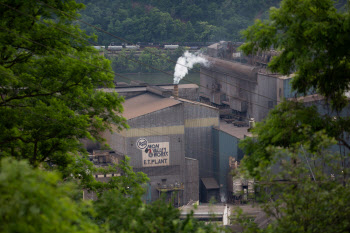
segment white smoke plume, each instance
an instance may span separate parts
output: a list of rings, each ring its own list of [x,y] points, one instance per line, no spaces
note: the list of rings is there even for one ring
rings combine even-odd
[[[174,84],[178,84],[188,73],[189,70],[192,69],[195,64],[201,64],[207,67],[208,65],[209,67],[209,62],[200,54],[196,53],[194,54],[187,51],[186,50],[182,56],[178,58],[177,63],[175,67],[174,78]]]

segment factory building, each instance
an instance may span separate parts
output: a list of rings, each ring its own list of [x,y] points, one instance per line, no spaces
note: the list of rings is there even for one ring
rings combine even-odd
[[[263,120],[271,109],[280,101],[284,98],[292,97],[293,93],[290,87],[290,77],[282,76],[278,74],[271,74],[262,66],[246,64],[238,62],[235,58],[236,54],[228,42],[221,42],[208,47],[208,56],[206,58],[212,65],[208,67],[201,66],[200,87],[200,93],[201,101],[213,104],[221,109],[221,114],[223,117],[236,118],[237,121],[246,122],[252,117],[257,121]]]
[[[212,128],[219,126],[219,112],[217,108],[202,103],[171,96],[171,90],[155,86],[148,86],[144,92],[136,96],[132,96],[126,93],[130,97],[125,100],[123,116],[127,119],[130,128],[119,132],[117,128],[114,128],[112,133],[104,131],[103,136],[112,149],[117,153],[126,155],[130,157],[130,164],[136,172],[144,172],[150,179],[149,188],[146,199],[153,201],[164,195],[176,206],[187,204],[190,200],[195,201],[199,200],[199,194],[200,178],[207,178],[215,179],[213,172],[213,139]]]
[[[221,120],[219,127],[213,127],[213,135],[214,143],[213,148],[216,153],[215,157],[216,157],[214,165],[214,173],[216,174],[216,178],[219,183],[220,189],[220,201],[225,202],[229,201],[231,197],[230,196],[232,192],[229,187],[228,176],[232,176],[230,172],[237,162],[238,162],[243,158],[244,154],[242,150],[238,147],[239,141],[246,137],[250,137],[252,133],[248,132],[249,127],[238,127],[227,121]]]

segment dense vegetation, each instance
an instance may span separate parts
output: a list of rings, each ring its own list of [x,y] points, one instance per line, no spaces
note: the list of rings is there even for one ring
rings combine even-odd
[[[116,93],[100,92],[99,87],[113,87],[113,74],[110,61],[101,56],[87,41],[89,37],[78,28],[66,14],[77,16],[77,11],[83,7],[72,0],[17,0],[3,0],[0,4],[0,49],[1,53],[0,60],[0,199],[0,232],[89,232],[93,233],[102,232],[215,232],[214,227],[201,225],[190,216],[184,222],[179,219],[179,210],[161,201],[149,205],[143,204],[142,197],[144,190],[141,186],[150,180],[142,173],[134,173],[126,161],[120,161],[119,167],[97,168],[85,157],[86,152],[80,140],[87,139],[102,142],[99,132],[110,129],[112,124],[117,130],[128,127],[125,119],[121,116],[123,99]],[[112,177],[109,182],[97,182],[94,177],[95,172],[121,172],[124,176]],[[99,198],[97,202],[82,201],[82,189],[95,192]]]
[[[108,130],[112,123],[120,128],[127,127],[125,119],[121,117],[123,99],[116,94],[98,91],[98,87],[113,87],[113,75],[110,62],[101,56],[87,42],[90,38],[62,12],[76,16],[83,6],[72,0],[2,0],[0,8],[0,74],[0,232],[224,232],[211,225],[201,225],[190,216],[183,221],[179,220],[179,211],[160,201],[149,205],[142,202],[143,189],[142,185],[149,180],[143,173],[134,173],[125,160],[119,167],[109,167],[98,172],[123,171],[123,176],[114,177],[107,183],[97,182],[92,175],[97,169],[85,158],[80,139],[102,140],[99,136],[99,131]],[[315,108],[292,102],[284,102],[271,112],[266,120],[253,128],[254,137],[248,138],[241,144],[247,153],[242,165],[244,171],[258,180],[272,182],[276,184],[267,199],[265,211],[276,220],[266,229],[257,229],[254,224],[246,223],[247,232],[350,232],[349,148],[350,117],[340,113],[349,103],[343,92],[349,91],[350,55],[350,15],[348,10],[337,11],[332,0],[282,0],[281,8],[272,10],[268,21],[258,21],[244,32],[247,43],[241,48],[247,53],[251,54],[274,47],[282,52],[270,64],[270,69],[287,75],[294,72],[293,87],[301,94],[312,88],[325,97],[333,111],[331,115],[320,115]],[[115,2],[96,11],[93,20],[98,19],[98,15],[108,16],[110,20],[99,22],[101,27],[108,27],[110,21],[114,20],[111,28],[122,22],[131,24],[123,29],[130,30],[129,39],[165,40],[188,35],[195,36],[194,40],[210,40],[221,33],[232,33],[211,24],[222,16],[222,26],[231,9],[230,21],[236,26],[234,16],[253,17],[264,10],[253,8],[255,1],[238,2],[228,1],[206,2],[197,5],[192,1],[163,1]],[[82,200],[81,193],[82,188],[96,192],[99,201],[87,202]],[[192,28],[195,33],[179,29],[178,34],[166,29],[173,22]],[[333,144],[338,144],[346,148],[341,155],[324,150]],[[145,53],[140,59],[145,62],[156,60]],[[209,10],[218,10],[215,20],[211,21]],[[108,6],[120,11],[116,18]],[[279,173],[271,172],[276,165],[281,168]],[[231,8],[235,2],[242,8]],[[138,19],[146,24],[134,24]],[[243,7],[251,7],[245,13]],[[276,183],[276,179],[288,182]]]
[[[314,102],[309,106],[296,100],[283,102],[270,112],[267,118],[252,130],[254,137],[244,139],[240,144],[247,154],[242,163],[242,170],[262,182],[268,192],[264,210],[274,219],[267,229],[258,229],[252,224],[247,224],[246,232],[350,232],[350,209],[342,203],[349,202],[350,161],[349,154],[350,145],[348,136],[350,132],[349,99],[345,94],[349,89],[350,81],[349,77],[350,69],[350,40],[348,36],[350,32],[350,15],[349,8],[337,9],[333,0],[283,0],[280,8],[273,8],[267,21],[256,21],[254,25],[243,32],[247,42],[240,48],[247,54],[254,54],[261,51],[268,51],[272,47],[280,51],[279,55],[275,56],[269,64],[271,70],[288,76],[293,73],[292,84],[295,91],[302,95],[307,95],[308,90],[312,89],[319,95],[324,97],[324,101]],[[331,111],[322,111],[322,107]]]
[[[205,225],[193,219],[190,214],[186,220],[180,220],[180,211],[169,204],[160,200],[151,204],[144,204],[142,200],[143,189],[141,184],[149,179],[145,177],[139,179],[129,166],[123,164],[119,167],[125,172],[125,176],[112,178],[118,184],[117,188],[104,191],[96,202],[83,201],[81,197],[81,191],[77,185],[71,182],[63,181],[60,173],[44,171],[40,169],[34,169],[25,161],[17,161],[11,158],[0,159],[0,202],[1,206],[0,217],[0,231],[8,233],[15,232],[41,233],[53,232],[92,233],[155,232],[173,233],[182,232],[225,232],[215,225]]]
[[[264,18],[268,9],[272,6],[277,6],[280,0],[213,0],[165,0],[161,1],[153,0],[141,0],[137,1],[125,0],[111,0],[103,1],[81,0],[82,3],[86,4],[86,9],[81,12],[83,20],[89,23],[99,27],[113,34],[124,38],[134,43],[141,42],[181,42],[186,41],[190,42],[197,41],[201,42],[226,40],[241,41],[240,31],[253,23],[255,18]],[[98,43],[108,46],[111,41],[120,42],[115,38],[82,24],[82,28],[86,30],[88,34],[95,33],[98,35]]]

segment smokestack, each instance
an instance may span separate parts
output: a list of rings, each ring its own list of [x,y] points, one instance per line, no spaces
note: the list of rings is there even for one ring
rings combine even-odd
[[[178,99],[179,92],[178,88],[178,84],[174,84],[174,90],[173,94],[175,99]]]

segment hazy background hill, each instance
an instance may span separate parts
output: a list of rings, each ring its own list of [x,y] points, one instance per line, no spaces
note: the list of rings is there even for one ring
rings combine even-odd
[[[241,41],[240,31],[253,23],[256,18],[266,18],[268,9],[272,6],[278,6],[280,0],[160,0],[140,0],[136,1],[128,0],[81,0],[86,6],[85,10],[81,11],[82,19],[111,33],[122,37],[135,43],[138,42],[189,42],[198,41],[203,42],[224,40]],[[94,33],[98,35],[98,43],[104,45],[108,45],[111,41],[120,42],[107,35],[99,32],[85,25],[81,26],[89,33]]]

